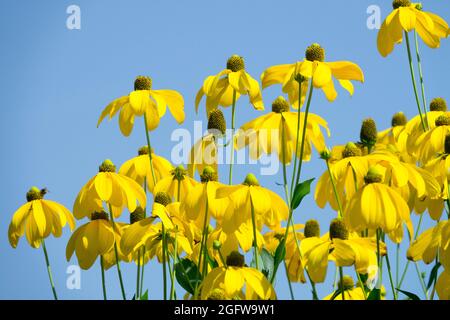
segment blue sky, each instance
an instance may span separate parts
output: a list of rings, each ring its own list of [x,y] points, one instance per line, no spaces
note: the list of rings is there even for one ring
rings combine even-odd
[[[104,0],[44,1],[21,1],[1,1],[0,37],[2,48],[0,55],[2,106],[0,110],[0,143],[2,150],[0,169],[2,180],[0,208],[0,258],[0,299],[52,299],[42,251],[31,249],[23,238],[15,251],[10,247],[7,238],[7,228],[13,212],[25,202],[25,192],[33,185],[49,188],[48,199],[56,200],[71,209],[78,191],[96,171],[103,159],[110,158],[118,165],[135,155],[137,148],[145,143],[142,121],[137,121],[133,134],[127,139],[120,134],[116,119],[96,129],[96,122],[103,107],[114,98],[127,94],[132,88],[134,77],[142,74],[152,76],[154,89],[171,88],[182,93],[185,100],[186,120],[182,127],[193,130],[193,120],[205,120],[204,112],[194,113],[194,98],[205,77],[224,68],[227,57],[235,53],[245,57],[247,71],[256,78],[269,66],[297,61],[303,58],[305,47],[316,41],[326,49],[327,61],[348,60],[358,63],[365,72],[365,84],[356,84],[354,97],[350,97],[341,89],[336,102],[328,103],[319,91],[313,96],[312,111],[327,119],[332,135],[326,142],[330,146],[358,139],[360,120],[372,116],[380,129],[388,127],[392,113],[404,111],[409,118],[416,114],[404,44],[398,46],[388,58],[381,58],[376,49],[376,31],[366,28],[367,8],[371,4],[379,5],[384,18],[391,9],[390,1],[372,0],[324,1],[270,1],[266,0],[192,1],[108,1]],[[81,290],[66,289],[67,267],[77,262],[65,260],[65,247],[70,234],[67,229],[60,239],[47,239],[47,243],[58,293],[64,299],[101,299],[100,271],[98,264],[82,272]],[[448,84],[450,44],[445,39],[439,50],[431,50],[421,42],[421,48],[427,97],[448,96]],[[170,141],[170,134],[177,126],[171,115],[166,115],[157,130],[152,133],[156,153],[169,157],[174,143]],[[311,218],[319,219],[325,231],[326,223],[336,214],[329,209],[319,209],[310,196],[295,213],[295,220],[302,223]],[[145,283],[152,299],[161,298],[160,266],[152,263],[147,266]],[[67,30],[66,25],[66,8],[73,3],[81,8],[81,30]],[[261,114],[251,108],[244,96],[237,105],[237,126]],[[445,1],[424,1],[424,8],[450,20],[450,7]],[[304,178],[318,177],[325,168],[315,154],[312,161],[304,166]],[[116,271],[112,269],[106,273],[109,297],[120,298]],[[134,295],[135,265],[123,265],[128,297]],[[282,181],[281,171],[275,176],[260,177],[261,184],[281,194],[283,190],[275,183]],[[403,288],[419,293],[419,285],[414,271],[411,267]],[[273,86],[264,91],[263,96],[267,107],[281,92],[280,86]],[[330,293],[335,268],[329,267],[328,282],[318,285],[319,296]],[[285,277],[281,273],[276,284],[279,298],[289,298]],[[311,298],[309,285],[294,284],[296,298]],[[256,171],[256,167],[236,166],[235,181],[241,181],[249,170]],[[426,226],[432,225],[427,216]],[[430,269],[420,265],[424,271]],[[347,273],[354,275],[350,268]]]

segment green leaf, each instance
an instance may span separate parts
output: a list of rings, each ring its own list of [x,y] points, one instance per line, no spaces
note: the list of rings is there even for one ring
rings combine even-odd
[[[260,254],[262,265],[262,270],[261,270],[265,275],[267,279],[270,279],[274,271],[274,258],[269,251],[264,248],[261,252]]]
[[[201,275],[195,263],[188,259],[184,258],[175,264],[174,269],[175,267],[175,273],[176,279],[180,286],[188,292],[194,294],[195,287],[198,286],[201,281]]]
[[[380,289],[374,288],[375,289],[371,290],[367,298],[367,300],[381,300],[381,291]]]
[[[278,267],[281,262],[283,262],[286,254],[285,241],[285,239],[283,239],[279,244],[275,252],[274,259],[274,266]]]
[[[141,295],[140,300],[148,300],[148,289],[147,289],[144,294]]]
[[[430,273],[430,275],[429,280],[427,285],[427,289],[430,289],[432,286],[434,282],[437,278],[438,271],[441,265],[439,262],[436,262],[436,263],[432,269]]]
[[[412,300],[421,300],[416,294],[406,291],[398,289],[395,289],[398,291],[402,293]]]
[[[310,186],[313,181],[316,178],[312,178],[312,179],[307,180],[298,184],[295,188],[294,193],[292,199],[292,204],[291,202],[292,209],[296,209],[300,204],[304,197],[310,193]]]

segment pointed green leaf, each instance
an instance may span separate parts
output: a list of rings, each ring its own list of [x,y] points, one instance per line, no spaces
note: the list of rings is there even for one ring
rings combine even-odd
[[[398,289],[395,289],[398,291],[402,293],[407,296],[410,300],[421,300],[416,294],[406,291]]]
[[[194,294],[195,287],[201,282],[201,275],[195,263],[190,260],[186,258],[176,263],[174,267],[175,269],[175,273],[176,279],[180,286],[188,292]]]
[[[291,202],[292,209],[296,209],[300,204],[304,197],[310,193],[310,187],[315,178],[314,178],[307,180],[298,184],[295,188],[294,193],[292,199],[292,204]]]

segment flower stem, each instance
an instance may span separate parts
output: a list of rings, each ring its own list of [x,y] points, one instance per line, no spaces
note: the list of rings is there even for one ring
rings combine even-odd
[[[414,70],[412,60],[409,37],[407,32],[405,30],[404,35],[405,33],[406,44],[408,56],[410,71],[411,78],[415,96],[417,106],[421,121],[422,127],[424,132],[428,130],[425,124],[423,116],[419,99]]]
[[[291,178],[290,196],[292,199],[292,194],[294,189],[295,175],[296,169],[297,171],[297,167],[298,157],[297,159],[299,141],[301,114],[301,110],[300,112],[301,106],[301,98],[302,88],[300,80],[298,83],[299,85],[298,107],[297,114],[297,121],[296,140],[295,151],[294,162],[292,180]]]
[[[142,259],[143,263],[141,269],[140,286],[140,293],[142,297],[142,295],[144,279],[145,255],[146,251],[145,246],[142,246]]]
[[[166,256],[166,234],[164,225],[162,222],[161,227],[162,225],[162,257],[163,277],[163,299],[166,300],[167,300],[167,275]]]
[[[114,248],[116,263],[118,274],[121,290],[123,300],[126,300],[126,296],[123,282],[122,275],[120,267],[118,251],[117,244],[116,240],[114,240]],[[114,215],[112,209],[111,204],[108,204],[110,213],[110,217],[114,232],[115,232],[116,226],[115,227]]]
[[[355,266],[355,271],[358,281],[359,284],[362,290],[364,297],[365,300],[367,300],[367,296],[365,288],[364,283],[363,283],[359,273],[356,268]]]
[[[200,268],[201,266],[203,253],[206,240],[205,240],[207,224],[208,216],[208,197],[206,197],[206,201],[204,218],[203,225],[202,236],[200,246],[198,262],[197,267],[198,265],[198,270],[201,276],[201,279],[203,279],[203,272],[200,272]],[[198,282],[196,282],[196,286],[194,292],[194,298],[197,298],[198,292]]]
[[[289,277],[289,273],[287,265],[285,260],[283,261],[285,268],[286,276],[288,284],[288,286],[290,294],[291,300],[295,300],[295,298],[293,290],[291,281]]]
[[[418,274],[419,281],[425,297],[427,301],[428,299],[429,301],[429,297],[427,289],[421,274],[421,272],[417,263],[416,261],[414,264],[415,265],[417,276]]]
[[[234,158],[234,139],[235,121],[235,117],[236,97],[236,91],[237,90],[233,89],[232,107],[231,132],[231,146],[230,155],[229,174],[229,185],[233,184],[232,183],[233,166]]]
[[[103,257],[104,256],[100,255],[100,262],[101,272],[102,286],[103,296],[104,300],[107,300],[107,295],[106,290],[105,279],[104,266]]]
[[[389,278],[392,292],[393,294],[394,300],[397,300],[397,294],[394,283],[391,271],[391,267],[389,257],[388,252],[386,252],[386,257],[385,255],[387,267],[388,273]]]
[[[253,202],[250,196],[251,208],[252,227],[253,231],[253,238],[254,256],[256,269],[259,270],[259,257],[257,241],[256,226],[255,212]]]
[[[419,45],[418,40],[417,33],[418,32],[414,31],[415,45],[417,61],[419,74],[419,78],[421,86],[421,93],[422,99],[423,109],[425,116],[425,120],[428,130],[430,129],[429,124],[427,112],[427,106],[425,92],[424,84],[422,67],[420,55],[419,50]]]
[[[377,252],[377,256],[378,274],[378,289],[380,289],[381,291],[382,281],[382,258],[380,248],[381,234],[381,230],[379,227],[376,231],[376,238]]]
[[[141,252],[139,247],[138,252],[138,256],[137,271],[136,288],[136,294],[135,298],[136,300],[140,300],[140,281],[141,269],[140,271],[141,265]]]
[[[341,293],[342,297],[342,300],[345,300],[345,290],[343,278],[344,278],[343,273],[343,267],[339,267],[340,284]]]
[[[177,232],[175,232],[174,247],[174,252],[173,263],[173,267],[171,270],[171,285],[170,300],[175,300],[175,268],[176,258],[178,250],[177,239]]]
[[[324,161],[326,161],[327,169],[332,186],[336,201],[337,201],[338,207],[339,208],[338,217],[341,218],[343,217],[343,211],[342,207],[338,194],[336,186],[331,170],[329,163],[329,161],[328,159]]]
[[[42,240],[42,246],[44,253],[47,270],[48,275],[53,294],[54,300],[58,300],[58,298],[55,287],[53,279],[50,265],[48,255],[45,244],[45,242],[46,241]]]
[[[147,144],[149,150],[148,151],[149,158],[150,164],[151,174],[152,172],[153,187],[155,187],[156,183],[156,178],[153,165],[152,156],[152,151],[151,146],[150,137],[147,124],[147,116],[145,112],[144,113],[145,132],[146,136]]]

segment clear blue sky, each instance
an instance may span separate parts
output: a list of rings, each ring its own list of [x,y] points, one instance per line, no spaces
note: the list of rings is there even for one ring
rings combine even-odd
[[[236,53],[245,57],[247,71],[257,78],[264,69],[272,65],[290,63],[303,58],[305,47],[316,41],[326,48],[327,60],[349,60],[358,63],[364,71],[367,82],[355,85],[355,95],[351,98],[341,89],[335,103],[328,103],[320,92],[313,97],[312,111],[324,117],[329,123],[332,135],[327,145],[342,144],[358,138],[360,121],[368,115],[376,119],[379,129],[389,126],[392,113],[403,111],[412,118],[416,109],[409,78],[405,46],[399,46],[387,59],[380,56],[375,48],[377,31],[366,28],[367,7],[372,4],[380,5],[383,18],[391,9],[390,0],[306,1],[231,0],[227,1],[108,1],[104,0],[44,1],[9,1],[0,2],[0,71],[1,105],[0,114],[1,175],[0,228],[0,298],[27,299],[52,299],[42,251],[30,248],[23,237],[16,251],[8,245],[7,230],[12,214],[25,200],[25,193],[31,185],[49,188],[48,197],[71,208],[78,191],[97,170],[99,163],[109,157],[118,164],[135,155],[137,148],[145,143],[141,120],[129,138],[120,135],[116,119],[96,129],[96,121],[103,107],[113,99],[130,92],[135,75],[151,75],[155,89],[170,88],[178,90],[185,98],[186,120],[182,127],[192,130],[194,120],[205,120],[204,112],[196,115],[194,111],[194,97],[204,78],[223,69],[227,57]],[[66,290],[66,268],[77,261],[65,262],[65,247],[70,234],[67,229],[61,239],[46,240],[59,296],[65,299],[98,299],[102,298],[98,263],[82,274],[81,290]],[[443,96],[448,98],[448,86],[450,43],[444,39],[440,50],[431,50],[421,43],[427,97]],[[153,135],[155,151],[169,158],[172,145],[170,134],[177,123],[167,114]],[[314,217],[323,223],[322,230],[335,214],[328,208],[322,210],[316,207],[311,195],[294,215],[297,223]],[[153,299],[161,297],[160,267],[152,262],[146,269],[145,285]],[[66,9],[71,3],[81,7],[81,30],[67,30],[66,25]],[[254,112],[245,97],[239,101],[237,109],[237,126],[261,114]],[[424,1],[424,8],[450,20],[450,7],[446,1]],[[325,167],[315,154],[313,160],[304,167],[304,178],[318,177]],[[112,269],[106,274],[109,297],[120,298],[116,270]],[[128,297],[132,297],[135,287],[135,266],[123,266]],[[259,177],[262,184],[282,195],[282,190],[276,183],[282,181],[281,170],[277,176]],[[274,86],[264,91],[263,96],[267,107],[281,92],[280,86]],[[404,289],[420,292],[414,270],[410,268]],[[320,297],[330,293],[334,269],[330,266],[327,283],[318,285]],[[289,298],[285,277],[281,273],[276,286],[280,298]],[[296,298],[311,298],[309,285],[294,284]],[[256,171],[256,167],[236,166],[235,181],[241,181],[249,170]],[[427,216],[426,226],[432,225]],[[346,272],[354,275],[351,268]]]

